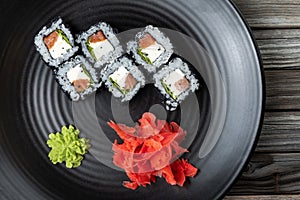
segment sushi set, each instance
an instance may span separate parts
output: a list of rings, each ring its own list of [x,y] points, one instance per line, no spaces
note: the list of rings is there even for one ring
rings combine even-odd
[[[154,85],[165,98],[165,105],[167,110],[174,111],[183,100],[191,93],[198,89],[199,85],[198,81],[189,69],[189,64],[178,57],[171,58],[174,52],[174,48],[169,38],[156,27],[149,25],[136,34],[135,38],[127,43],[127,47],[125,52],[117,36],[110,25],[104,22],[100,22],[92,26],[86,31],[74,36],[69,29],[63,22],[60,17],[48,26],[44,26],[35,37],[34,42],[37,50],[40,54],[43,60],[51,67],[62,90],[69,96],[72,101],[84,100],[86,96],[94,93],[103,85],[111,92],[114,97],[118,98],[123,102],[131,100],[146,83],[145,77],[151,77]]]

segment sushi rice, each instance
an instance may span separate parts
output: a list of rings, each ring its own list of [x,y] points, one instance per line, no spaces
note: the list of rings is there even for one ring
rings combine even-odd
[[[145,85],[145,78],[143,74],[138,68],[136,65],[134,65],[132,61],[126,57],[122,57],[107,65],[101,72],[101,78],[103,82],[105,85],[113,95],[114,97],[121,98],[121,102],[130,101],[139,90],[141,88]],[[119,90],[121,89],[117,87],[111,82],[111,80],[110,79],[115,72],[119,71],[118,72],[124,71],[128,71],[131,75],[136,81],[137,82],[134,87],[125,94]]]
[[[58,18],[57,20],[52,23],[50,27],[44,26],[40,32],[35,36],[34,41],[37,50],[41,55],[44,61],[51,66],[55,67],[55,68],[59,67],[59,65],[68,60],[77,52],[79,48],[75,46],[74,39],[70,31],[63,23],[61,18]],[[69,48],[64,51],[66,52],[57,52],[54,54],[55,52],[50,52],[46,45],[44,41],[44,38],[48,36],[55,31],[59,31],[58,30],[63,33],[65,37],[66,35],[66,41],[70,46]],[[62,37],[64,36],[59,36]]]
[[[123,49],[118,39],[114,33],[112,27],[106,23],[104,22],[99,22],[99,23],[95,25],[90,27],[87,31],[82,33],[78,36],[77,37],[76,42],[81,44],[82,50],[84,54],[89,60],[90,62],[95,63],[94,66],[96,68],[100,68],[106,64],[113,61],[114,60],[119,57],[122,56],[123,50]],[[91,53],[88,46],[89,38],[98,31],[102,31],[104,35],[109,43],[104,46],[104,48],[113,48],[111,49],[106,49],[107,53],[97,60],[96,60],[95,56]]]
[[[166,99],[165,104],[166,102],[166,109],[172,111],[174,111],[181,102],[188,96],[190,92],[193,92],[199,88],[199,84],[197,79],[194,76],[189,69],[188,65],[179,58],[174,58],[167,64],[169,65],[164,65],[164,67],[153,76],[155,83],[155,87],[157,87],[161,93],[162,94],[164,95]],[[177,70],[178,72],[178,68],[185,76],[185,77],[189,82],[189,88],[184,91],[177,96],[177,98],[172,97],[166,90],[162,82],[167,77],[173,72]]]
[[[99,82],[99,78],[98,78],[95,70],[86,59],[82,56],[77,55],[74,59],[73,57],[70,61],[66,62],[60,66],[56,73],[56,77],[63,91],[69,94],[70,97],[73,101],[84,100],[86,96],[91,94],[93,93],[101,86],[102,82]],[[70,80],[70,70],[77,68],[80,65],[80,67],[82,67],[85,74],[84,76],[89,78],[89,87],[83,91],[82,92],[78,92]],[[82,74],[81,77],[83,77]]]
[[[137,63],[143,65],[145,69],[149,71],[150,72],[155,72],[157,68],[164,64],[168,62],[169,59],[173,53],[173,46],[170,41],[169,38],[164,35],[157,27],[153,27],[152,25],[147,25],[144,30],[136,34],[135,39],[134,41],[129,41],[127,44],[127,53],[132,55],[136,62]],[[145,58],[142,58],[138,51],[139,51],[139,42],[146,34],[150,34],[155,40],[157,44],[158,45],[163,47],[164,48],[164,52],[157,58],[152,62],[150,63],[145,61]]]

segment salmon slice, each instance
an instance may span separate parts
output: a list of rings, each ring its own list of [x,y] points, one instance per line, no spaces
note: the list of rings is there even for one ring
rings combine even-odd
[[[89,37],[89,42],[91,43],[95,43],[103,41],[107,39],[103,32],[101,30],[99,31],[98,31]]]
[[[52,47],[53,47],[59,36],[58,32],[57,31],[53,31],[53,32],[49,34],[50,35],[44,37],[43,40],[45,44],[49,51]]]
[[[156,41],[151,35],[147,33],[147,34],[144,35],[143,38],[142,37],[139,41],[139,47],[143,49],[144,49],[154,44]]]
[[[182,92],[183,91],[187,90],[189,88],[190,84],[188,80],[185,78],[183,78],[179,80],[175,83],[175,86],[178,90]]]
[[[126,78],[125,81],[125,85],[124,89],[127,90],[129,90],[133,88],[137,83],[136,79],[129,73]]]
[[[75,80],[73,83],[74,86],[76,91],[78,92],[82,92],[87,89],[90,85],[90,83],[88,79],[78,79],[80,80]]]

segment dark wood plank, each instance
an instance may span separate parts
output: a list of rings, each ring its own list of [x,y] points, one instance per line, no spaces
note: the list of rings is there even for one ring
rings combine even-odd
[[[232,0],[239,8],[252,28],[300,28],[300,0],[242,0]]]
[[[300,152],[300,112],[267,112],[265,115],[264,123],[261,135],[260,136],[256,150],[256,152],[269,152],[267,153],[279,152],[283,153],[290,152]]]
[[[300,29],[274,29],[270,30],[255,30],[254,35],[258,44],[262,57],[265,70],[266,69],[272,69],[295,68],[299,68],[300,66]],[[299,8],[299,14],[300,12],[300,6]]]
[[[228,196],[223,199],[226,200],[293,200],[300,199],[300,195],[260,195],[252,196],[248,196],[244,195],[246,196]]]
[[[231,190],[229,194],[232,195],[258,195],[281,194],[298,194],[300,190],[300,153],[292,153],[288,154],[256,154],[252,157],[250,162],[242,175],[238,180]]]
[[[269,70],[265,71],[266,85],[266,109],[281,110],[285,109],[292,110],[300,110],[300,70]]]
[[[256,149],[256,153],[252,156],[251,160],[241,177],[230,192],[230,195],[246,195],[253,194],[251,195],[266,194],[288,194],[293,193],[298,194],[300,190],[300,116],[300,112],[266,112],[264,126]]]

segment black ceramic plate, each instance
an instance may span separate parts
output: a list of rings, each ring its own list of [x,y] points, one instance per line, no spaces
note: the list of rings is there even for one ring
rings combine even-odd
[[[254,145],[261,126],[264,100],[262,71],[257,50],[250,32],[247,26],[236,9],[230,1],[206,0],[165,0],[161,1],[107,0],[65,1],[5,0],[0,2],[0,28],[1,32],[0,49],[0,80],[1,86],[0,111],[0,199],[28,199],[33,200],[54,199],[214,199],[222,197],[232,184],[245,164]],[[74,123],[71,101],[60,89],[53,76],[51,70],[41,59],[34,47],[33,38],[42,27],[57,16],[61,16],[76,34],[101,20],[107,22],[120,32],[152,24],[156,26],[178,31],[192,38],[204,47],[215,64],[212,68],[218,72],[223,88],[213,88],[215,77],[209,73],[205,74],[193,69],[202,86],[196,93],[197,104],[185,106],[186,111],[166,112],[168,121],[189,121],[183,127],[196,135],[188,146],[190,152],[184,156],[200,170],[196,177],[191,179],[182,187],[170,186],[161,179],[155,184],[133,191],[127,189],[122,186],[122,181],[127,179],[125,174],[105,165],[91,154],[87,154],[81,167],[70,170],[61,165],[52,165],[47,156],[49,149],[45,143],[49,133],[60,130],[61,125]],[[136,120],[153,105],[161,103],[162,97],[152,85],[147,85],[129,104],[129,117]],[[113,118],[111,104],[114,100],[106,89],[100,88],[95,97],[97,119],[110,140],[113,141],[115,134],[106,126],[105,122]],[[212,123],[221,124],[222,128],[216,130],[217,139],[207,133]],[[224,116],[224,120],[219,122],[213,116]],[[219,108],[222,104],[226,109]],[[214,146],[210,150],[207,146]]]

